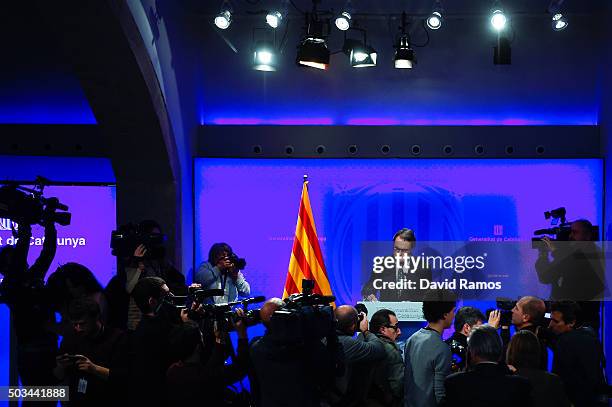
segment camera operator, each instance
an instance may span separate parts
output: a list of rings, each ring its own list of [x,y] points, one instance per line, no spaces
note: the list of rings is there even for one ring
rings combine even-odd
[[[82,405],[105,406],[121,395],[121,380],[115,380],[114,367],[120,366],[125,354],[125,335],[119,330],[105,326],[102,320],[99,304],[93,299],[85,297],[72,301],[69,307],[67,315],[73,327],[72,332],[67,333],[63,338],[56,361],[54,373],[59,380],[69,386],[70,398],[68,405]]]
[[[318,339],[310,341],[305,339],[295,342],[286,342],[283,338],[282,326],[273,323],[274,314],[284,306],[284,302],[278,298],[270,298],[260,310],[261,319],[267,330],[262,337],[256,338],[251,342],[249,349],[251,364],[249,375],[253,394],[257,406],[268,407],[319,407],[323,394],[329,386],[336,368],[335,361],[335,355]],[[306,337],[312,332],[303,332]]]
[[[540,283],[551,284],[551,293],[550,298],[557,301],[562,300],[568,300],[580,302],[581,313],[578,317],[578,322],[583,325],[588,325],[598,331],[600,324],[600,301],[604,288],[603,281],[603,267],[600,253],[594,241],[598,237],[593,235],[593,225],[587,220],[582,219],[572,222],[569,237],[570,243],[564,244],[553,241],[547,237],[542,237],[543,245],[539,246],[539,256],[535,265]]]
[[[568,397],[573,404],[577,407],[597,405],[598,396],[607,393],[605,383],[602,366],[603,360],[603,354],[601,345],[591,327],[577,327],[576,324],[579,307],[575,302],[565,301],[551,304],[551,318],[549,327],[557,337],[553,351],[553,365],[552,372],[561,377]]]
[[[541,349],[540,356],[540,368],[546,370],[548,367],[548,360],[547,343],[544,336],[541,331],[543,318],[546,311],[546,305],[543,300],[532,296],[526,296],[519,299],[512,310],[512,323],[515,328],[515,332],[522,330],[526,330],[534,333],[539,340]],[[507,349],[509,343],[504,343],[504,349]]]
[[[231,347],[227,333],[218,328],[213,331],[215,339],[212,351],[206,361],[205,358],[207,345],[204,343],[202,333],[195,322],[188,321],[173,332],[171,341],[173,348],[179,351],[179,361],[171,365],[167,371],[168,405],[194,405],[201,402],[205,398],[207,404],[218,406],[225,405],[232,400],[225,400],[224,388],[244,378],[247,372],[248,360],[248,343],[247,328],[243,309],[236,309],[237,320],[232,324],[238,335],[237,355],[232,358],[234,362],[230,365],[225,365],[227,346]]]
[[[454,326],[455,331],[452,336],[444,341],[449,345],[453,356],[452,371],[455,372],[464,370],[466,366],[467,352],[467,339],[472,329],[476,326],[482,325],[485,321],[485,317],[479,309],[468,306],[463,306],[455,313]],[[491,315],[491,319],[495,320],[496,316],[499,315],[499,311],[493,311]]]
[[[117,253],[118,261],[117,275],[112,278],[105,289],[109,309],[108,313],[109,325],[132,331],[136,329],[141,317],[141,313],[134,299],[130,294],[140,279],[147,277],[158,277],[164,280],[172,292],[177,295],[186,295],[185,277],[167,260],[165,247],[161,244],[151,246],[141,243],[127,253],[127,257],[123,252]],[[136,226],[132,224],[124,225],[118,229],[129,236],[137,233],[141,236],[162,235],[161,226],[153,220],[144,220]]]
[[[335,394],[339,396],[339,400],[331,399],[333,405],[342,406],[359,406],[364,403],[373,378],[373,370],[376,364],[383,361],[386,356],[384,345],[376,335],[369,331],[369,325],[365,313],[358,313],[356,309],[349,305],[342,305],[335,310],[338,338],[343,350],[345,371],[343,376],[336,378]],[[355,336],[358,331],[359,335]]]
[[[142,313],[142,318],[136,329],[131,335],[129,362],[127,374],[128,392],[128,400],[135,405],[159,406],[164,405],[166,398],[165,380],[167,371],[172,362],[172,351],[169,341],[171,331],[176,326],[172,318],[165,310],[163,306],[164,298],[172,295],[164,280],[158,277],[144,277],[139,280],[132,291],[132,297]],[[183,310],[180,315],[183,322],[187,320],[187,310]]]
[[[223,303],[235,301],[239,296],[249,296],[251,287],[240,270],[245,264],[244,259],[239,259],[233,252],[231,247],[225,243],[215,243],[209,250],[208,261],[201,264],[198,269],[194,278],[194,282],[202,285],[203,289],[221,289],[225,292],[224,296],[218,296],[214,297],[214,303]]]
[[[51,216],[46,216],[44,224],[44,241],[41,253],[32,266],[28,267],[27,260],[32,234],[31,225],[24,221],[19,223],[18,234],[18,240],[15,246],[4,246],[0,252],[0,272],[4,276],[0,288],[0,296],[10,309],[17,341],[17,369],[22,384],[27,386],[50,385],[55,382],[52,372],[55,362],[54,358],[57,348],[57,337],[49,330],[54,319],[44,285],[44,279],[56,253],[57,241],[57,232]]]

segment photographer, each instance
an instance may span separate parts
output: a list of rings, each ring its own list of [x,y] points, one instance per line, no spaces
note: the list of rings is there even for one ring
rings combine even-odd
[[[199,266],[194,278],[194,282],[202,285],[203,289],[221,289],[225,292],[223,296],[214,297],[214,303],[223,303],[235,301],[240,296],[248,296],[250,293],[250,286],[244,277],[240,270],[244,267],[245,263],[244,259],[239,259],[233,252],[231,247],[225,243],[215,243],[210,249],[207,263],[206,261]]]
[[[601,255],[594,241],[598,237],[593,235],[593,225],[587,220],[582,219],[572,222],[569,237],[570,243],[557,242],[545,237],[541,238],[544,244],[539,247],[539,256],[535,265],[540,283],[551,284],[551,293],[550,298],[557,301],[562,300],[569,300],[579,302],[582,312],[578,317],[578,324],[591,326],[598,332],[600,323],[600,302],[604,287],[603,265]]]
[[[452,371],[456,372],[464,370],[466,366],[467,354],[467,339],[471,331],[474,327],[482,325],[485,321],[485,317],[479,309],[468,306],[463,306],[455,313],[454,326],[455,331],[452,336],[444,341],[449,345],[453,356]],[[500,311],[493,311],[491,320],[494,320]]]
[[[168,403],[174,405],[194,405],[200,402],[205,397],[207,404],[218,406],[225,405],[226,401],[224,391],[227,386],[240,380],[246,376],[248,361],[248,342],[247,329],[243,309],[236,309],[237,321],[232,324],[238,335],[237,355],[232,357],[233,361],[231,365],[224,364],[227,353],[227,346],[231,347],[227,333],[215,328],[214,334],[215,340],[207,360],[205,359],[206,351],[211,346],[204,343],[202,333],[195,322],[188,321],[173,332],[171,342],[173,348],[179,351],[179,361],[171,365],[167,371]]]
[[[98,303],[90,298],[83,297],[72,301],[69,307],[67,315],[74,329],[64,336],[56,360],[57,364],[54,370],[54,375],[66,385],[70,386],[70,401],[67,405],[86,405],[105,406],[121,394],[118,387],[122,380],[115,380],[114,367],[120,365],[125,352],[125,336],[121,331],[105,326],[101,317],[101,311]]]
[[[164,405],[166,398],[165,380],[167,371],[172,362],[172,351],[169,340],[172,329],[176,326],[173,319],[165,310],[163,306],[165,296],[173,296],[164,280],[158,277],[144,277],[137,282],[132,292],[132,297],[142,313],[142,318],[136,329],[131,335],[129,363],[127,375],[128,391],[128,401],[133,405],[159,406]],[[187,310],[182,310],[181,315],[181,321],[187,321]]]
[[[277,312],[283,312],[284,302],[277,298],[271,298],[265,303],[260,312],[261,319],[267,329],[263,337],[255,338],[250,344],[249,351],[251,364],[249,374],[252,392],[257,406],[266,407],[319,407],[323,394],[329,386],[335,371],[336,355],[318,339],[312,337],[313,331],[297,332],[293,330],[289,333],[287,328],[297,328],[289,321],[282,318],[275,320]],[[295,340],[287,340],[289,336],[296,336]]]
[[[141,313],[134,299],[130,294],[140,279],[147,277],[158,277],[164,280],[172,292],[177,295],[186,295],[185,277],[166,259],[166,252],[163,242],[164,236],[158,223],[152,220],[144,220],[137,225],[129,224],[122,226],[117,230],[125,236],[125,241],[115,243],[120,246],[114,250],[113,254],[117,255],[118,261],[117,275],[112,278],[105,289],[105,294],[108,301],[108,313],[109,325],[132,331],[136,329],[141,317]]]
[[[32,266],[28,267],[27,260],[32,234],[31,225],[25,221],[19,221],[18,238],[16,245],[3,247],[0,253],[0,272],[4,277],[0,286],[0,296],[10,309],[17,341],[17,368],[22,385],[30,386],[54,384],[55,380],[52,373],[57,345],[57,337],[50,330],[54,318],[50,307],[46,290],[44,286],[44,279],[55,255],[57,244],[57,232],[51,215],[45,217],[44,227],[45,231],[43,247],[39,257]]]

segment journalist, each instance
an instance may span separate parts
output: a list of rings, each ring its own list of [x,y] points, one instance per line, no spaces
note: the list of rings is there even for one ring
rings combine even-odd
[[[241,271],[245,264],[244,259],[239,259],[233,252],[231,247],[225,243],[214,243],[209,252],[208,260],[200,265],[194,277],[194,282],[202,285],[203,289],[222,289],[225,295],[213,297],[214,303],[223,303],[235,301],[240,296],[245,297],[250,294],[250,286]]]

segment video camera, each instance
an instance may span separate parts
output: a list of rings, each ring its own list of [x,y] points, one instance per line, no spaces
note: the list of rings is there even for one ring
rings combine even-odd
[[[111,238],[110,245],[113,255],[119,257],[129,257],[133,255],[138,246],[144,245],[147,250],[144,256],[150,258],[152,257],[157,258],[162,257],[163,250],[167,237],[164,233],[152,233],[148,230],[144,230],[140,225],[132,223],[128,223],[111,232]]]
[[[314,289],[314,280],[302,279],[302,286],[303,292],[299,294],[293,294],[285,299],[285,305],[271,316],[270,326],[271,336],[279,342],[288,344],[302,342],[316,341],[327,338],[335,337],[335,320],[332,307],[329,305],[335,301],[335,296],[325,296],[313,293]]]
[[[532,249],[544,250],[546,247],[542,240],[542,235],[555,235],[551,240],[556,241],[569,241],[571,230],[571,222],[567,222],[566,215],[566,210],[563,206],[559,208],[544,212],[544,216],[546,220],[551,219],[551,227],[549,228],[535,230],[533,235],[540,235],[532,237]],[[599,234],[599,226],[592,226],[591,235],[596,240],[598,240]]]
[[[49,223],[55,223],[65,226],[69,225],[71,221],[71,213],[67,212],[69,207],[60,202],[57,198],[53,197],[45,198],[43,195],[45,186],[49,184],[49,180],[39,176],[36,179],[33,188],[26,187],[15,183],[8,183],[0,188],[0,218],[7,218],[19,224],[25,224],[29,225],[38,224],[43,226]]]
[[[178,315],[182,310],[187,309],[189,318],[194,321],[203,321],[205,325],[211,325],[216,323],[218,329],[227,332],[234,330],[234,324],[240,318],[232,308],[241,305],[245,312],[244,319],[247,326],[252,326],[261,322],[259,309],[248,310],[248,305],[265,301],[265,297],[259,296],[232,302],[215,304],[209,303],[205,303],[207,299],[217,296],[223,296],[225,292],[221,289],[202,289],[198,287],[189,287],[188,296],[177,296],[169,295],[162,299],[162,306],[175,310]],[[196,309],[192,309],[192,304],[196,304]]]
[[[228,259],[234,266],[236,270],[243,270],[246,266],[246,261],[244,258],[240,258],[234,253],[232,253],[228,255]]]
[[[516,305],[518,301],[507,298],[501,297],[496,298],[496,305],[500,312],[500,326],[510,326],[512,323],[512,310]],[[550,321],[550,301],[544,301],[546,307],[546,311],[541,321],[539,321],[538,325],[543,328],[547,328]],[[486,317],[489,318],[489,315],[492,310],[487,310]]]

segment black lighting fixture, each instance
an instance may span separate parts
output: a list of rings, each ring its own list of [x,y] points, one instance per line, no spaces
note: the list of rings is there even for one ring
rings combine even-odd
[[[327,46],[326,38],[329,31],[329,22],[319,20],[316,6],[319,0],[313,0],[313,4],[312,13],[305,13],[306,23],[306,32],[298,45],[296,63],[299,66],[310,67],[324,70],[329,67],[330,57],[330,52]]]
[[[411,46],[411,42],[407,27],[407,16],[405,12],[402,12],[402,20],[400,28],[401,31],[396,40],[394,62],[394,67],[398,69],[413,69],[417,62],[416,55]]]
[[[566,16],[562,12],[561,7],[564,0],[552,0],[549,6],[548,10],[552,17],[552,29],[555,31],[561,31],[568,27],[568,21]]]
[[[436,30],[440,29],[444,20],[443,15],[444,13],[441,2],[440,0],[436,0],[433,8],[431,14],[427,17],[426,22],[427,27],[432,30]]]
[[[376,66],[377,60],[377,51],[367,43],[367,37],[366,30],[364,29],[353,26],[344,32],[344,42],[342,51],[349,57],[350,65],[355,68],[371,67]],[[360,32],[363,36],[363,41],[355,39],[347,38],[347,33],[350,31],[355,31]]]
[[[278,64],[278,53],[275,45],[276,43],[276,39],[275,30],[271,28],[255,28],[253,31],[253,69],[255,70],[267,72],[273,72],[277,70]]]
[[[232,9],[229,2],[226,0],[224,0],[221,6],[219,13],[215,16],[214,21],[215,26],[220,29],[224,30],[228,28],[232,21]]]

